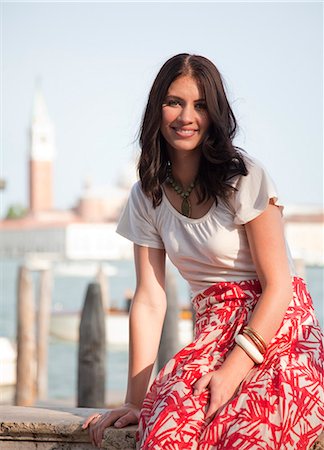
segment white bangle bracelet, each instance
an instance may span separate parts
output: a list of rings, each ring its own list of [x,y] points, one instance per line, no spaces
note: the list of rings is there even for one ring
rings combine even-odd
[[[262,355],[259,351],[244,335],[240,334],[239,334],[235,336],[235,341],[246,353],[256,364],[260,364],[262,363],[264,359]]]

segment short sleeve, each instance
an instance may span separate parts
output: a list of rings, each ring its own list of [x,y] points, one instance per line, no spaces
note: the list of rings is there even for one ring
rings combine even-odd
[[[156,228],[153,223],[154,210],[150,200],[146,197],[141,188],[140,182],[136,182],[132,188],[128,200],[119,220],[117,227],[116,232],[126,238],[138,245],[160,249],[164,248],[163,242]]]
[[[278,197],[277,189],[271,177],[262,164],[255,159],[249,156],[250,157],[244,157],[248,171],[247,176],[241,176],[236,185],[237,190],[234,194],[234,208],[235,212],[234,223],[239,225],[244,224],[252,220],[262,213],[267,207],[271,198],[275,205],[279,207],[282,215],[283,210],[283,206]]]

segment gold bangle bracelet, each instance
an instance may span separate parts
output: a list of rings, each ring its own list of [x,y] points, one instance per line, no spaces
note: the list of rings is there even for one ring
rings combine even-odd
[[[251,332],[259,341],[263,347],[265,352],[267,348],[267,346],[263,338],[260,334],[250,327],[249,326],[245,326],[243,330],[243,333],[245,330]]]
[[[263,354],[265,353],[265,350],[262,344],[255,335],[248,330],[244,329],[243,332],[243,334],[248,336],[256,346],[262,355]]]

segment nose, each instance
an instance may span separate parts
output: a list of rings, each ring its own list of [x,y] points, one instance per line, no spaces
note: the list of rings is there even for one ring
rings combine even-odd
[[[194,120],[194,111],[195,113],[194,107],[191,107],[193,106],[186,104],[188,105],[183,106],[180,113],[178,117],[178,120],[182,123],[188,124],[193,122]]]

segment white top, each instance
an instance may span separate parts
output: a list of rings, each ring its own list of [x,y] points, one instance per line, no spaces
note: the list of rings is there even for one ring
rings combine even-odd
[[[161,203],[155,210],[152,205],[152,201],[143,192],[139,181],[133,185],[130,196],[119,221],[117,232],[138,245],[166,250],[167,255],[182,275],[188,282],[194,295],[219,281],[238,281],[257,278],[257,274],[251,255],[244,224],[255,218],[265,210],[271,198],[282,212],[283,206],[279,201],[276,187],[268,173],[258,160],[244,153],[243,157],[249,172],[247,176],[238,176],[230,183],[238,189],[232,193],[227,202],[219,200],[218,205],[214,202],[208,212],[202,217],[198,219],[187,218],[178,212],[171,204],[164,192]],[[286,242],[287,254],[290,266],[291,274],[295,276],[295,270],[289,249]]]

